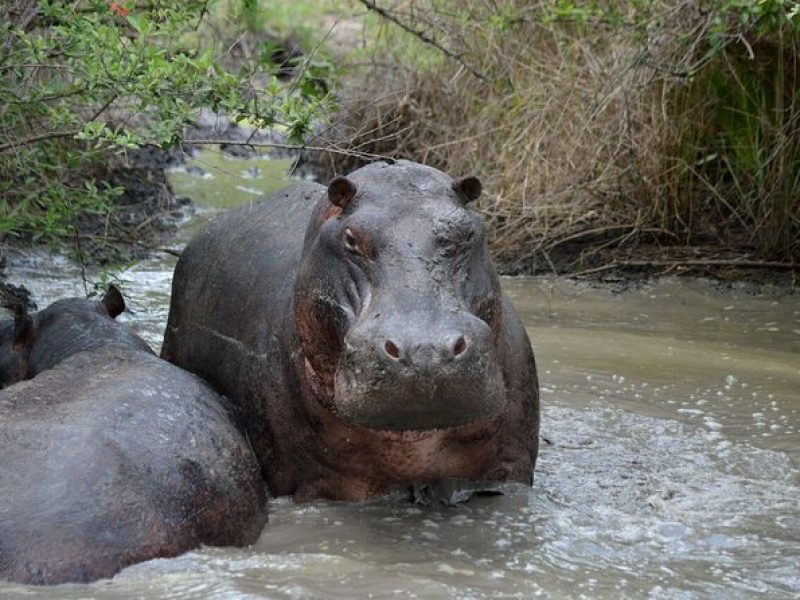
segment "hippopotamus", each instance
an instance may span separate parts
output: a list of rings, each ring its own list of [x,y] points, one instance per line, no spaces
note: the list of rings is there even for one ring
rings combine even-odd
[[[256,540],[266,520],[266,491],[255,456],[236,423],[235,408],[200,379],[157,357],[146,343],[113,318],[125,309],[122,297],[114,287],[98,302],[74,298],[59,301],[32,316],[18,309],[13,323],[0,324],[0,354],[8,387],[0,391],[0,577],[32,585],[90,581],[111,576],[127,565],[153,558],[174,556],[203,544],[243,546]]]
[[[204,378],[241,408],[244,425],[272,494],[302,501],[318,498],[361,501],[443,481],[514,482],[530,485],[537,452],[539,417],[538,385],[533,351],[519,315],[503,292],[487,249],[487,231],[472,203],[481,194],[481,183],[474,175],[454,179],[439,170],[408,161],[373,163],[331,181],[328,187],[306,181],[220,216],[188,244],[176,266],[162,357]]]
[[[49,369],[77,352],[114,346],[152,353],[150,347],[127,327],[115,325],[114,321],[125,309],[124,299],[118,288],[112,284],[98,302],[81,298],[63,298],[38,313],[30,314],[25,306],[18,304],[12,305],[15,320],[0,322],[0,388],[35,376],[39,373]]]

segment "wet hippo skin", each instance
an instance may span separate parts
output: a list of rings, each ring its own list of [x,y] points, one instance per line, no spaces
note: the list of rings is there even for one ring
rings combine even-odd
[[[5,335],[13,347],[2,347],[9,365],[30,362],[47,347],[54,364],[31,378],[0,390],[0,577],[24,583],[43,584],[87,581],[111,576],[127,565],[152,558],[174,556],[200,545],[244,545],[254,542],[266,520],[266,496],[258,465],[246,439],[235,426],[233,408],[202,380],[158,358],[129,331],[97,331],[124,327],[114,322],[101,302],[71,299],[50,306],[60,310],[60,322],[44,311],[15,322],[16,333]],[[81,351],[75,337],[64,334],[77,322],[93,328],[106,345]],[[14,360],[13,353],[26,354],[25,361]],[[36,339],[41,350],[30,350]],[[62,308],[72,307],[68,319]]]
[[[532,350],[518,314],[502,292],[487,250],[485,229],[476,211],[468,205],[480,195],[481,184],[474,176],[455,179],[435,169],[402,160],[395,164],[375,163],[333,180],[327,188],[307,182],[223,215],[190,242],[177,265],[162,357],[202,377],[236,403],[272,494],[304,500],[316,498],[362,500],[443,480],[531,482],[536,455],[539,414],[537,377]]]
[[[17,303],[7,306],[14,311],[14,319],[0,321],[0,388],[25,379],[29,379],[41,372],[51,368],[70,356],[81,351],[111,347],[126,348],[152,353],[148,345],[128,328],[113,321],[126,309],[124,299],[117,286],[111,285],[99,301],[73,297],[60,299],[38,313],[29,313],[27,308]]]

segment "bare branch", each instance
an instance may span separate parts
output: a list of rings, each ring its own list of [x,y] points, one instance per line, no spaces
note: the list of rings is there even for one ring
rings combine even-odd
[[[597,274],[601,272],[620,268],[631,267],[673,268],[680,267],[735,267],[751,269],[756,269],[760,268],[782,270],[800,270],[800,264],[789,262],[729,259],[697,259],[695,260],[630,260],[618,261],[574,273],[575,277]]]
[[[462,55],[457,54],[445,47],[441,45],[423,31],[417,30],[406,24],[393,15],[385,9],[376,5],[376,3],[370,0],[359,0],[366,8],[377,13],[383,18],[393,23],[409,33],[413,35],[423,42],[434,47],[451,59],[462,65],[467,71],[480,80],[488,83],[489,79],[484,75],[472,67],[463,60]]]
[[[72,131],[52,132],[47,132],[21,140],[0,145],[0,152],[4,152],[10,149],[14,149],[36,143],[41,141],[75,136],[80,130],[70,130]]]
[[[181,143],[192,145],[220,145],[243,146],[256,148],[260,147],[289,150],[304,151],[313,151],[326,152],[369,160],[382,160],[394,162],[394,157],[383,155],[338,148],[325,146],[314,146],[298,144],[273,143],[269,142],[257,142],[245,140],[205,139],[182,139]]]

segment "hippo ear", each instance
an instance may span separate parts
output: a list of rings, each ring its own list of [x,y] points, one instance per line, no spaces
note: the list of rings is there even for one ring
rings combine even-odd
[[[330,202],[342,209],[346,207],[356,194],[357,188],[355,184],[344,176],[336,176],[330,183],[328,187],[328,197]]]
[[[35,320],[27,311],[24,306],[17,306],[15,309],[15,316],[13,344],[16,346],[26,346],[32,341],[36,334],[37,329]]]
[[[125,310],[125,304],[124,299],[119,289],[115,285],[110,284],[107,291],[101,300],[100,304],[111,318],[115,318]]]
[[[475,176],[467,175],[454,180],[452,184],[452,189],[461,197],[465,204],[467,204],[476,200],[480,197],[482,190],[482,185],[479,179]]]

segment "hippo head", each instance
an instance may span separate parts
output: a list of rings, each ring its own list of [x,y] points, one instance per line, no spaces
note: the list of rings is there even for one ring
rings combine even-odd
[[[502,414],[506,401],[504,381],[496,355],[502,317],[499,281],[488,254],[485,228],[477,212],[466,205],[480,196],[481,184],[474,176],[455,180],[435,169],[404,161],[395,164],[375,163],[333,180],[315,210],[305,238],[304,255],[295,286],[295,316],[308,379],[318,398],[342,420],[374,430],[408,432],[457,427]]]
[[[78,351],[96,347],[106,342],[114,330],[113,321],[125,308],[124,300],[119,290],[112,284],[99,302],[75,298],[70,298],[59,300],[40,312],[31,314],[21,305],[14,306],[14,320],[0,323],[0,388],[32,377],[44,370],[51,368],[68,356]]]

